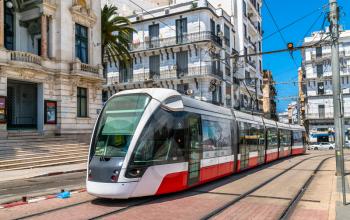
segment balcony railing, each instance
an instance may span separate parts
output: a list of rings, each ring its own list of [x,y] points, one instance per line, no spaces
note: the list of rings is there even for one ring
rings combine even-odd
[[[81,70],[87,72],[96,73],[94,74],[99,74],[100,69],[99,68],[98,66],[95,66],[87,64],[81,63]]]
[[[19,62],[23,65],[27,65],[34,69],[39,68],[44,68],[50,70],[62,70],[62,71],[82,74],[91,73],[98,76],[102,77],[103,73],[103,69],[102,65],[94,65],[82,63],[78,60],[74,61],[70,63],[61,62],[62,65],[57,65],[57,61],[49,59],[45,59],[35,54],[28,52],[21,51],[5,50],[0,50],[0,63],[4,63],[13,64],[11,63],[21,66],[15,62]]]
[[[177,69],[175,66],[169,69],[164,69],[160,70],[159,74],[150,73],[150,71],[146,71],[142,73],[138,73],[134,72],[132,76],[121,78],[120,76],[108,77],[108,84],[121,83],[131,83],[142,82],[162,80],[181,79],[196,77],[206,77],[204,76],[219,78],[217,79],[222,79],[223,75],[223,72],[214,68],[210,65],[206,66],[192,67],[185,69]]]
[[[13,61],[17,61],[29,63],[40,65],[41,65],[42,58],[39,56],[31,53],[18,51],[10,51],[10,60]]]
[[[214,42],[215,43],[220,46],[222,46],[222,39],[211,32],[207,31],[205,32],[199,32],[181,35],[182,36],[177,36],[165,38],[153,39],[146,40],[143,42],[130,44],[129,46],[129,50],[132,51],[136,51],[153,49],[178,45],[196,42],[209,40]]]

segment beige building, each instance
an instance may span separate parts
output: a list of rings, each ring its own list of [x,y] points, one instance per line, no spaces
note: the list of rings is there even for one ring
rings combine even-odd
[[[101,61],[101,41],[100,37],[101,27],[100,17],[101,9],[101,1],[94,0],[0,0],[0,120],[1,124],[0,135],[6,137],[9,133],[24,130],[30,130],[41,134],[84,133],[90,133],[99,112],[102,106],[101,93],[103,79]]]
[[[263,95],[263,111],[264,117],[269,118],[274,120],[278,120],[276,104],[276,102],[275,98],[277,94],[275,86],[275,83],[273,79],[272,72],[269,70],[264,70],[263,73],[263,83],[262,87]]]

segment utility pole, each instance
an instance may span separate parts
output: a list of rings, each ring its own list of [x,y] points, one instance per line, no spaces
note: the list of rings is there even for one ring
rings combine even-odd
[[[331,61],[332,70],[333,92],[333,108],[334,114],[335,136],[335,143],[336,171],[336,175],[342,177],[343,203],[346,206],[345,187],[344,156],[343,152],[344,138],[343,140],[344,132],[343,103],[341,91],[340,78],[339,53],[339,23],[338,25],[339,14],[337,0],[329,0],[330,10],[329,17],[331,37],[331,54],[332,52]]]

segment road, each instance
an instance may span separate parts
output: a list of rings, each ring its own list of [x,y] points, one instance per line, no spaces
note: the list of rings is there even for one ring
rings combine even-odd
[[[260,217],[257,219],[277,219],[295,197],[307,180],[323,160],[326,161],[322,165],[308,188],[297,204],[291,219],[335,219],[335,205],[337,197],[336,182],[334,180],[335,164],[333,151],[323,151],[301,156],[293,157],[282,160],[231,176],[181,192],[163,196],[121,200],[98,199],[84,192],[74,194],[68,199],[51,199],[0,210],[0,219],[13,219],[25,217],[24,219],[101,219],[204,219],[250,219]],[[57,176],[50,180],[61,181],[62,184],[72,184],[76,178],[83,183],[84,174],[71,174],[61,178]],[[47,183],[49,177],[42,180],[43,186],[54,186]],[[221,209],[221,211],[213,215],[216,211]]]

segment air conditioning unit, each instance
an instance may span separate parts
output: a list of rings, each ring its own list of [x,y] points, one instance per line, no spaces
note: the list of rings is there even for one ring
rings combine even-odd
[[[141,21],[143,19],[143,15],[141,14],[140,14],[136,16],[136,20],[139,21]]]

